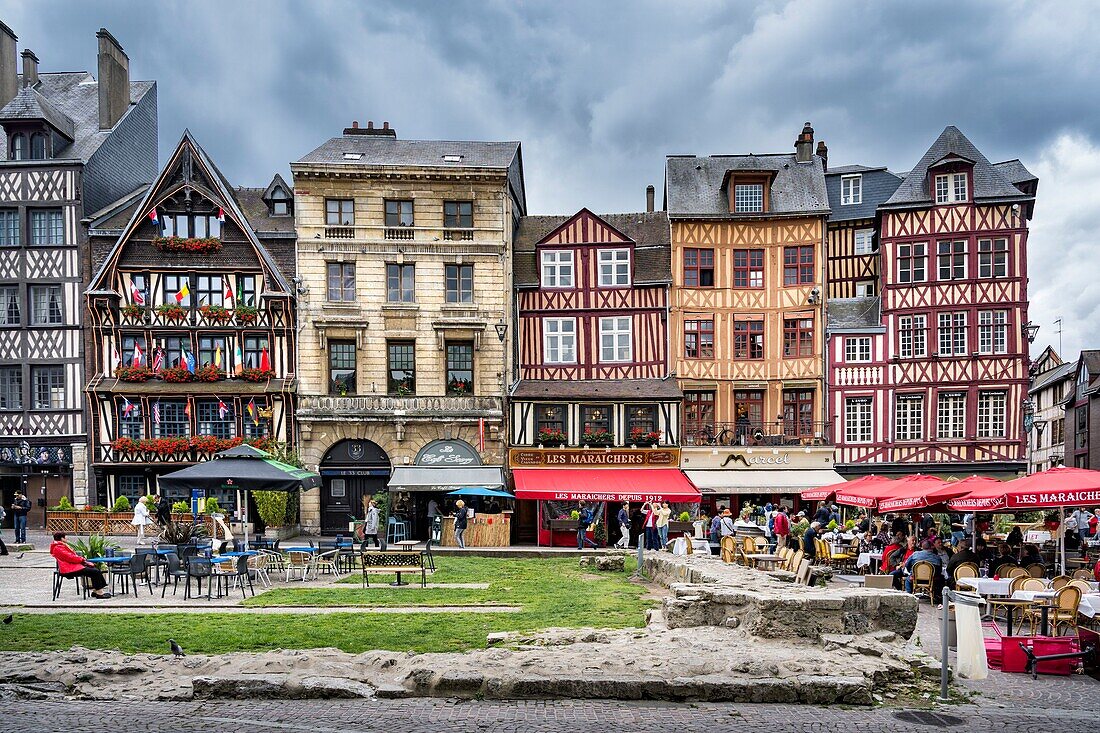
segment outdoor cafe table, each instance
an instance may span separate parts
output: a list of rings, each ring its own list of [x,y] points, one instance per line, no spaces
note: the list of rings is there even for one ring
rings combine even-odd
[[[1012,598],[1004,599],[1000,599],[996,602],[998,606],[1004,607],[1006,611],[1007,636],[1013,636],[1013,613],[1015,608],[1023,608],[1032,605],[1033,601],[1032,599],[1017,598],[1015,593]],[[1044,626],[1046,621],[1045,609],[1044,608],[1043,619]]]
[[[745,557],[757,564],[763,564],[769,566],[766,569],[770,570],[774,568],[775,564],[784,560],[783,556],[771,554],[762,553],[760,554],[746,554]]]
[[[692,544],[692,552],[706,555],[710,555],[710,549],[709,542],[705,539],[692,537],[690,540]],[[679,537],[671,542],[671,550],[673,555],[687,555],[687,542],[689,538],[683,537]]]
[[[857,559],[857,568],[868,567],[873,571],[875,570],[882,558],[882,552],[861,552]]]
[[[998,579],[976,577],[978,578],[962,578],[958,579],[957,584],[961,586],[966,586],[974,589],[979,595],[986,596],[1008,597],[1011,592],[1012,578]]]
[[[95,564],[104,564],[109,566],[114,565],[120,565],[129,563],[131,555],[117,555],[109,557],[98,557],[88,558],[87,561]],[[114,587],[115,575],[110,573],[111,589],[111,593],[114,594]]]

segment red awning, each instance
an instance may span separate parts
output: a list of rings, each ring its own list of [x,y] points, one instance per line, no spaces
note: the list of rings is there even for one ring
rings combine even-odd
[[[1009,481],[990,483],[948,503],[951,509],[966,511],[985,511],[1024,510],[1080,506],[1091,506],[1100,504],[1100,471],[1060,466]]]
[[[595,468],[563,468],[559,469],[513,469],[516,498],[557,501],[624,501],[641,502],[648,501],[699,502],[701,498],[699,492],[680,470],[671,468],[637,469]]]
[[[879,486],[884,483],[892,483],[891,479],[870,474],[850,481],[845,481],[804,491],[799,495],[803,501],[830,501],[834,499],[840,503],[862,506],[874,507],[876,502],[872,499],[857,498],[863,496],[862,492],[873,486]],[[849,501],[840,501],[842,495]]]
[[[930,475],[917,474],[895,480],[888,490],[888,497],[879,499],[877,507],[879,512],[905,511],[922,509],[968,493],[975,485],[966,483],[972,480],[988,480],[975,477],[961,481],[946,481]]]

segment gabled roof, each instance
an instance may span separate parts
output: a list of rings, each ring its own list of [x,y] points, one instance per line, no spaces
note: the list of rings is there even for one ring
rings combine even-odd
[[[595,215],[609,226],[619,232],[634,243],[634,284],[638,285],[671,283],[670,256],[671,252],[669,219],[664,211],[626,214],[603,214]],[[513,280],[516,287],[537,287],[539,283],[538,263],[536,257],[536,246],[553,232],[578,214],[563,216],[522,216],[513,243]]]
[[[59,110],[46,98],[32,87],[26,85],[16,95],[0,112],[0,120],[43,120],[72,142],[75,136],[75,124],[71,118]]]
[[[665,186],[666,207],[670,218],[748,218],[783,215],[821,215],[830,212],[822,160],[815,154],[808,163],[798,163],[794,154],[694,156],[674,155],[666,157]],[[767,214],[734,214],[729,211],[729,199],[724,183],[731,172],[763,172],[774,176],[770,186],[770,200]]]
[[[832,332],[861,331],[863,332],[885,330],[880,319],[880,297],[872,297],[844,298],[832,298],[828,300],[826,305],[827,331]]]
[[[830,221],[845,221],[875,218],[877,207],[892,196],[902,181],[900,177],[883,167],[870,167],[853,165],[829,169],[825,176],[830,208]],[[842,178],[847,175],[861,175],[862,202],[858,204],[841,205]]]
[[[270,201],[276,188],[281,188],[289,199],[293,199],[293,188],[282,178],[281,174],[276,173],[272,180],[262,192],[261,197],[262,201]]]
[[[1034,383],[1029,389],[1029,394],[1033,394],[1062,381],[1072,379],[1075,373],[1077,365],[1075,362],[1066,362],[1058,365],[1039,374],[1035,379]]]
[[[994,168],[1002,174],[1008,181],[1014,185],[1018,185],[1030,181],[1036,181],[1039,179],[1027,169],[1018,158],[994,164]]]
[[[135,207],[129,221],[88,287],[88,291],[98,291],[105,287],[108,275],[129,239],[163,195],[165,187],[174,171],[185,148],[191,150],[197,162],[203,169],[215,189],[214,193],[225,210],[225,214],[239,226],[259,257],[271,272],[273,282],[285,293],[294,292],[273,257],[260,242],[255,231],[242,210],[225,177],[193,137],[189,130],[185,129],[175,149],[154,183],[148,188],[139,205]]]
[[[956,126],[948,126],[904,179],[893,195],[882,206],[903,208],[924,204],[930,205],[933,201],[928,182],[928,172],[931,167],[954,158],[961,158],[973,162],[973,188],[975,201],[1024,201],[1032,198],[1023,193],[966,138]]]

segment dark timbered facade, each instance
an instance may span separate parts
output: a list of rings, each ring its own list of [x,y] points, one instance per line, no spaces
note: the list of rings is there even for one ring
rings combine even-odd
[[[266,189],[233,189],[190,133],[185,133],[154,185],[103,210],[90,225],[98,269],[87,294],[90,331],[88,396],[93,429],[90,448],[98,501],[106,504],[122,494],[131,499],[156,489],[156,476],[208,458],[216,451],[244,442],[261,446],[295,440],[294,415],[296,384],[294,261],[294,234],[291,189],[277,176]],[[235,509],[235,491],[218,497],[229,510]]]
[[[830,212],[827,227],[828,299],[841,298],[872,297],[880,293],[878,258],[879,233],[877,207],[891,196],[901,182],[901,178],[885,169],[854,165],[827,170],[825,178],[829,198]]]
[[[87,214],[155,177],[157,164],[157,96],[155,82],[129,80],[129,61],[118,42],[105,29],[99,32],[98,80],[89,72],[40,73],[35,52],[24,48],[22,74],[16,75],[16,36],[0,23],[0,119],[5,135],[4,153],[0,162],[0,469],[0,505],[10,506],[15,490],[25,491],[34,504],[30,526],[41,526],[43,506],[56,504],[63,495],[79,505],[92,502],[87,489],[87,434],[84,403],[83,292],[89,277],[87,245],[80,222]]]

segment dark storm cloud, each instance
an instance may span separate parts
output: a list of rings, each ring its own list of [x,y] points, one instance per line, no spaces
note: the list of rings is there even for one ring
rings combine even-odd
[[[766,152],[790,149],[803,121],[812,121],[834,164],[858,162],[908,170],[947,123],[958,125],[993,161],[1020,156],[1029,167],[1044,167],[1032,250],[1057,256],[1032,258],[1033,316],[1046,325],[1064,308],[1068,328],[1100,313],[1100,294],[1084,287],[1065,303],[1047,294],[1063,277],[1066,254],[1096,258],[1096,246],[1073,214],[1050,204],[1045,223],[1043,194],[1100,191],[1100,165],[1088,165],[1100,137],[1099,22],[1090,3],[958,2],[797,2],[757,4],[722,2],[248,2],[192,0],[186,3],[0,2],[0,16],[41,59],[43,70],[94,69],[95,31],[104,25],[118,37],[131,57],[134,76],[159,81],[162,153],[172,148],[184,126],[192,130],[235,184],[258,185],[355,119],[389,120],[402,137],[522,140],[530,206],[533,212],[562,213],[584,206],[607,211],[638,209],[647,183],[661,184],[666,153]],[[1072,186],[1059,177],[1071,159],[1080,168]]]

